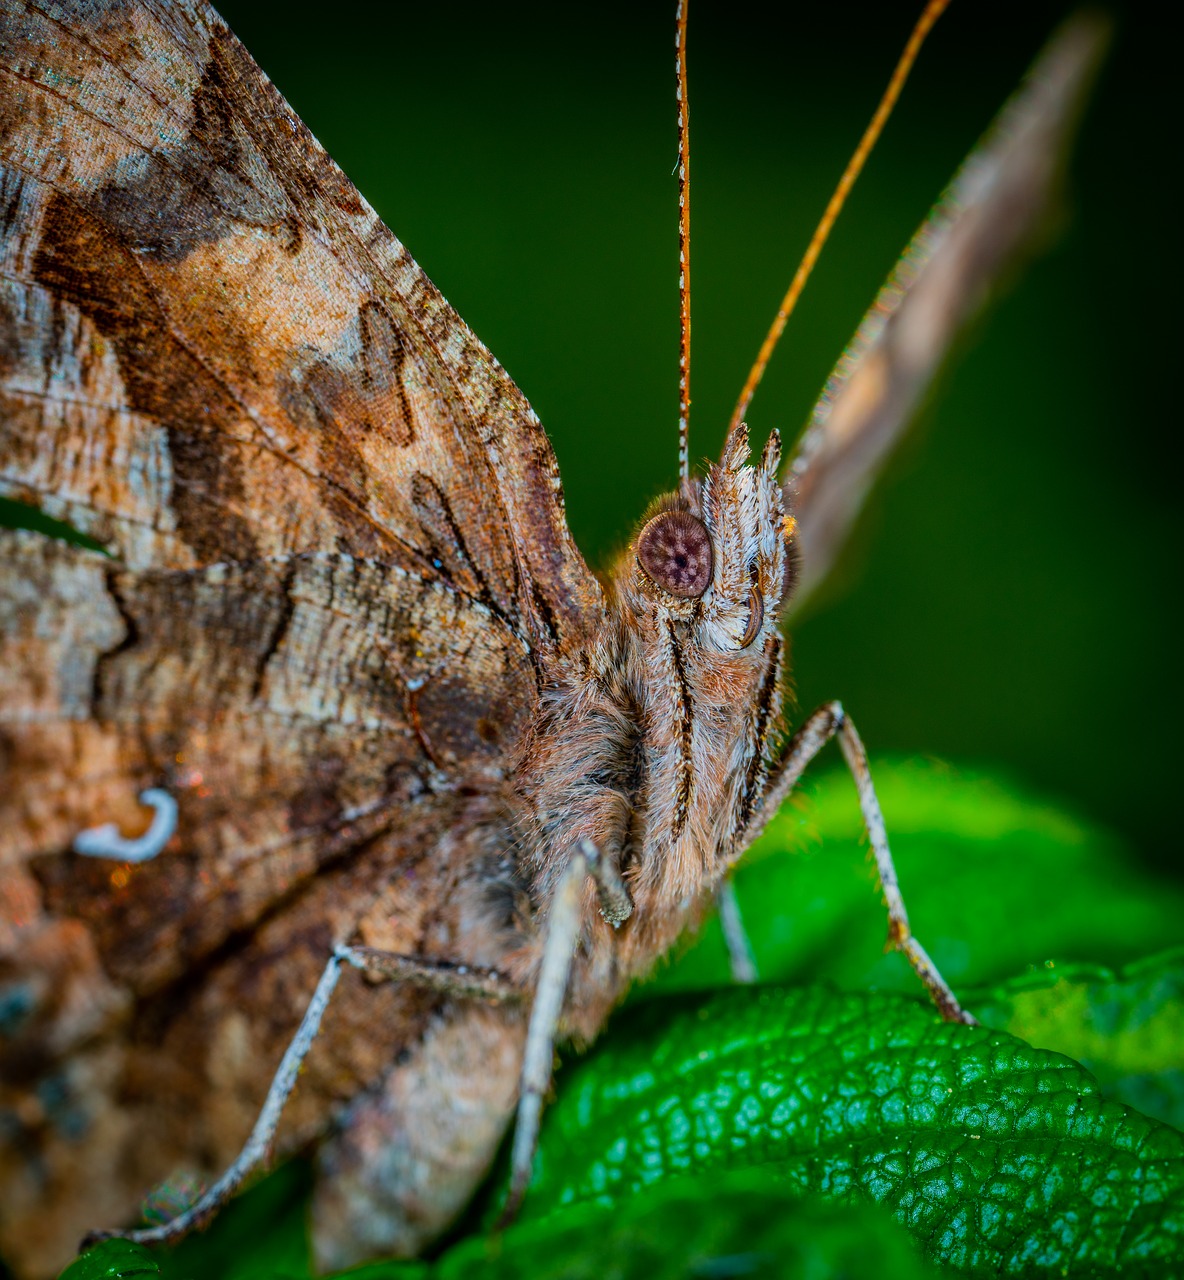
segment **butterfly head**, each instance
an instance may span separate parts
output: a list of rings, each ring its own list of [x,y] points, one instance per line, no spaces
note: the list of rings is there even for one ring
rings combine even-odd
[[[697,646],[711,654],[762,653],[765,640],[776,631],[794,579],[793,520],[786,517],[777,471],[781,453],[779,435],[772,433],[756,466],[747,465],[750,454],[747,428],[742,425],[729,435],[719,464],[711,466],[705,480],[687,485],[682,492],[659,499],[651,508],[633,544],[633,558],[625,588],[651,617],[688,625]]]

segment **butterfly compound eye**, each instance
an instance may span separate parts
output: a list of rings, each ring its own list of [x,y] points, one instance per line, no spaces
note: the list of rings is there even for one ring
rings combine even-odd
[[[658,586],[672,596],[689,599],[701,596],[712,580],[713,553],[710,535],[702,522],[688,513],[675,511],[658,514],[644,526],[638,538],[636,552],[638,561],[645,574]]]

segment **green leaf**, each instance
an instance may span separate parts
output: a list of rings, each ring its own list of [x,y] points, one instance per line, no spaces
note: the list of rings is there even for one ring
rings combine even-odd
[[[1184,1136],[1102,1096],[1094,1079],[1074,1062],[992,1030],[944,1024],[924,1005],[888,995],[840,996],[819,989],[791,990],[771,986],[636,1006],[590,1056],[560,1076],[558,1100],[548,1118],[525,1215],[537,1220],[562,1207],[590,1202],[616,1207],[672,1177],[755,1165],[794,1190],[846,1202],[877,1201],[907,1227],[928,1256],[965,1275],[1158,1276],[1184,1251]]]
[[[932,761],[872,761],[902,888],[914,930],[954,988],[998,982],[1048,960],[1122,965],[1148,953],[1184,943],[1184,891],[1151,877],[1117,837],[986,776],[958,772]],[[902,956],[884,953],[886,918],[867,853],[854,785],[842,766],[809,782],[800,796],[790,801],[746,857],[735,877],[737,896],[763,979],[802,983],[828,979],[851,991],[875,987],[915,994],[919,988]],[[692,948],[635,995],[642,998],[673,990],[717,986],[729,981],[729,966],[718,924],[712,919]]]
[[[1184,948],[1178,948],[1115,972],[1099,966],[1050,966],[985,993],[967,992],[967,1002],[984,1024],[1018,1035],[1034,1045],[1067,1054],[1084,1064],[1098,1080],[1104,1095],[1126,1103],[1149,1115],[1184,1130]]]
[[[24,529],[40,533],[48,537],[102,553],[109,556],[109,552],[101,543],[78,530],[66,522],[47,515],[36,507],[10,499],[0,497],[0,528]]]
[[[503,1237],[472,1240],[448,1252],[431,1272],[432,1280],[455,1280],[478,1275],[485,1280],[673,1280],[777,1277],[781,1280],[922,1280],[935,1274],[923,1264],[907,1235],[873,1206],[828,1206],[796,1200],[757,1172],[747,1170],[718,1177],[670,1183],[644,1199],[628,1200],[614,1211],[584,1204],[540,1222],[512,1228]],[[402,1280],[402,1271],[375,1269],[351,1275],[350,1280]]]
[[[101,1242],[76,1259],[60,1276],[58,1280],[137,1280],[161,1276],[161,1269],[156,1259],[148,1249],[124,1240],[114,1239]]]

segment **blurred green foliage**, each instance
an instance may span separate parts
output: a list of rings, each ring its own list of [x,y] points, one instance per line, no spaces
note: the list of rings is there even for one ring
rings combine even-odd
[[[1184,950],[1177,948],[1132,964],[1117,973],[1101,966],[1073,965],[1037,970],[985,993],[968,992],[967,999],[985,1025],[1009,1031],[1036,1046],[1050,1048],[1081,1061],[1097,1079],[1105,1094],[1184,1131]]]
[[[709,1189],[711,1212],[704,1213],[704,1183],[674,1182],[644,1200],[636,1200],[609,1214],[597,1206],[581,1206],[553,1221],[513,1228],[503,1237],[473,1239],[445,1254],[435,1266],[400,1263],[366,1265],[348,1272],[349,1280],[458,1280],[479,1275],[484,1280],[692,1280],[764,1280],[934,1280],[937,1273],[924,1264],[907,1234],[876,1206],[838,1206],[804,1202],[757,1171],[743,1170],[714,1178]],[[116,1245],[99,1248],[64,1274],[61,1280],[121,1280],[162,1274],[159,1264],[146,1249]],[[244,1265],[242,1254],[213,1272],[207,1258],[192,1276],[217,1276],[219,1280],[283,1280],[307,1273],[273,1267],[263,1272]]]
[[[1031,967],[1078,961],[1117,965],[1184,941],[1184,890],[1144,871],[1120,838],[998,780],[926,760],[875,760],[873,771],[913,929],[948,980],[958,988],[1000,981]],[[918,986],[902,956],[884,952],[885,922],[850,774],[839,767],[807,779],[744,859],[734,879],[737,897],[765,979],[799,983],[830,979],[851,990],[872,986],[915,994]],[[664,989],[712,986],[726,981],[730,971],[719,923],[711,921],[694,946],[637,993],[641,998]]]

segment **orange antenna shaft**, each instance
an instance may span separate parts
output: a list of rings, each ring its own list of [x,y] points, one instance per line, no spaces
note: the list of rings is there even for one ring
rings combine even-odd
[[[676,20],[676,87],[678,143],[679,240],[679,308],[680,330],[679,366],[679,481],[689,480],[690,343],[691,335],[689,252],[690,244],[689,173],[689,111],[687,91],[686,41],[688,0],[678,0]]]
[[[773,351],[798,300],[821,251],[850,192],[892,111],[926,37],[948,5],[949,0],[929,0],[916,24],[873,116],[845,169],[804,254],[747,378],[732,415],[729,430],[733,429],[744,419],[756,389],[762,378]]]

